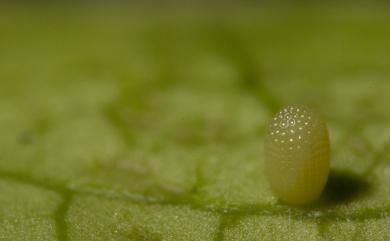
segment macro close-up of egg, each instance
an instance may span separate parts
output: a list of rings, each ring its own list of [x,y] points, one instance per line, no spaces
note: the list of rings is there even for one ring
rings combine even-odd
[[[287,106],[275,115],[270,122],[265,139],[265,144],[264,148],[266,167],[266,174],[272,189],[276,196],[286,203],[297,204],[306,204],[315,201],[319,198],[328,178],[330,152],[328,131],[326,124],[318,114],[304,107],[296,106]]]
[[[0,0],[0,241],[390,241],[390,47],[390,1],[298,1],[294,0],[230,1],[85,0],[69,1]]]

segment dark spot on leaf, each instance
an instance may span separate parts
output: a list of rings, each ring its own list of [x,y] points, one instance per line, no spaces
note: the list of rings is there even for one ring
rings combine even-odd
[[[320,203],[325,206],[331,206],[339,204],[351,202],[357,198],[368,193],[372,188],[369,182],[363,177],[347,171],[335,170],[331,170],[329,177],[328,182],[323,193]]]
[[[154,233],[142,227],[137,226],[133,228],[131,232],[128,236],[131,239],[129,240],[138,241],[160,241],[162,240],[162,236],[160,234]]]
[[[33,134],[29,131],[25,131],[21,132],[18,139],[20,144],[23,145],[27,145],[32,144],[33,140]]]

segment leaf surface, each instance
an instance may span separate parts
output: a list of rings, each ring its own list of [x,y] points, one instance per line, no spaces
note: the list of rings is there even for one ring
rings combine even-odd
[[[40,10],[34,13],[23,9],[4,9],[1,15],[0,72],[0,240],[84,240],[202,241],[207,240],[390,240],[390,158],[390,113],[386,103],[390,103],[389,19],[385,11],[375,7],[365,9],[357,7],[343,12],[341,7],[324,8],[296,9],[287,12],[273,7],[268,11],[242,8],[216,16],[173,13],[168,16],[96,10],[91,12],[53,11]],[[263,138],[267,121],[278,108],[291,103],[299,103],[311,106],[323,114],[329,125],[332,148],[332,170],[327,187],[320,202],[310,207],[295,207],[280,203],[271,193],[263,171]]]

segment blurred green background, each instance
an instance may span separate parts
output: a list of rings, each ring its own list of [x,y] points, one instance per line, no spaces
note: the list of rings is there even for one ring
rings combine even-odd
[[[215,2],[162,4],[150,1],[146,4],[102,3],[75,3],[0,5],[0,240],[132,240],[197,240],[201,241],[212,240],[390,240],[390,132],[389,127],[390,79],[390,6],[383,2],[344,4],[333,2],[315,4],[286,2],[256,4],[252,2],[233,3]],[[332,171],[329,182],[320,203],[305,208],[283,205],[271,194],[263,172],[263,136],[267,122],[274,112],[287,104],[305,104],[320,112],[327,121],[330,131],[332,150]]]

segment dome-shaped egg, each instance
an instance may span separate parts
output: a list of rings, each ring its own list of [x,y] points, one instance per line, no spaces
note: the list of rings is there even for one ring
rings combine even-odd
[[[288,106],[276,114],[272,119],[269,125],[265,139],[265,163],[266,173],[273,193],[282,201],[291,204],[307,204],[317,200],[320,196],[326,184],[329,171],[329,163],[330,149],[328,131],[325,123],[319,115],[305,107],[295,106]]]

